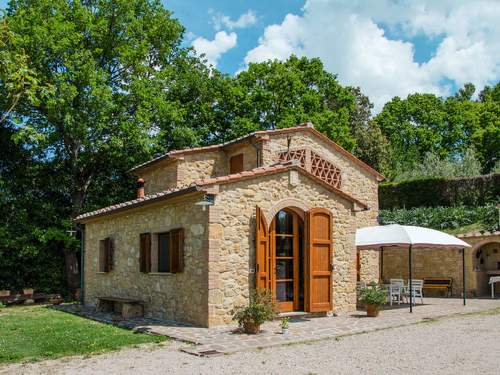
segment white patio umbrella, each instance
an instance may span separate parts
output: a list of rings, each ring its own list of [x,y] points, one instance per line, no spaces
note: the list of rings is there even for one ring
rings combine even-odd
[[[454,248],[462,249],[463,294],[463,303],[466,304],[465,280],[465,248],[471,245],[449,234],[435,230],[422,227],[393,224],[394,225],[377,226],[362,228],[357,230],[356,235],[356,245],[358,249],[381,249],[383,257],[383,248],[391,246],[400,248],[404,248],[408,247],[409,255],[409,278],[410,300],[410,312],[412,312],[412,248],[433,248],[437,247]]]

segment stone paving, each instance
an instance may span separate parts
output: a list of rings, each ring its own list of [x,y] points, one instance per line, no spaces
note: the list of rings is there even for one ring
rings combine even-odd
[[[281,345],[318,341],[342,336],[417,323],[453,315],[471,313],[500,307],[500,299],[471,299],[467,301],[467,305],[463,306],[461,299],[445,298],[426,298],[423,305],[417,304],[410,315],[408,305],[386,307],[377,318],[368,318],[363,311],[332,317],[298,317],[290,318],[289,331],[287,335],[281,334],[278,320],[264,324],[260,335],[249,335],[241,333],[236,326],[228,326],[212,328],[205,328],[195,327],[153,318],[130,319],[125,321],[114,321],[110,314],[102,313],[76,305],[65,305],[57,308],[96,320],[118,325],[143,332],[168,336],[190,344],[180,349],[188,353],[209,356]]]

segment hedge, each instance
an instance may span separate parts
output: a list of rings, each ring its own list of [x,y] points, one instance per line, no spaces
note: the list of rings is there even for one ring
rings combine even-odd
[[[379,199],[380,209],[389,209],[423,207],[454,206],[484,206],[490,203],[497,203],[500,196],[500,173],[496,173],[477,177],[448,179],[446,178],[431,178],[408,181],[396,183],[384,183],[379,186]]]
[[[489,231],[494,231],[499,229],[498,209],[493,203],[487,206],[477,207],[467,207],[463,206],[457,207],[423,207],[407,209],[379,210],[379,223],[383,225],[389,224],[414,225],[441,230],[450,229],[455,229],[473,224],[480,224],[481,227]]]

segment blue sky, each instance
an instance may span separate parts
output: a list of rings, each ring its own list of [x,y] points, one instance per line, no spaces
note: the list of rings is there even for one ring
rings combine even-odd
[[[442,96],[451,95],[465,83],[472,82],[479,88],[497,83],[500,75],[500,2],[495,0],[304,0],[163,0],[164,4],[186,28],[185,45],[192,45],[199,54],[205,54],[207,61],[223,72],[234,74],[246,68],[249,63],[265,61],[269,59],[285,59],[292,54],[321,58],[326,70],[338,75],[339,82],[346,85],[360,86],[375,104],[375,111],[379,111],[385,102],[396,96],[404,97],[415,92],[430,92]],[[0,0],[0,6],[5,4],[7,0]]]

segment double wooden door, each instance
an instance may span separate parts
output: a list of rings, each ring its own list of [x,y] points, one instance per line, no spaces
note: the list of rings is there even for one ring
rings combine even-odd
[[[314,312],[327,311],[332,310],[332,239],[331,235],[332,229],[331,215],[328,210],[317,208],[306,212],[304,221],[294,210],[286,209],[279,211],[273,219],[269,227],[261,210],[257,206],[256,247],[256,281],[257,287],[270,289],[280,310],[284,312],[302,310]]]

